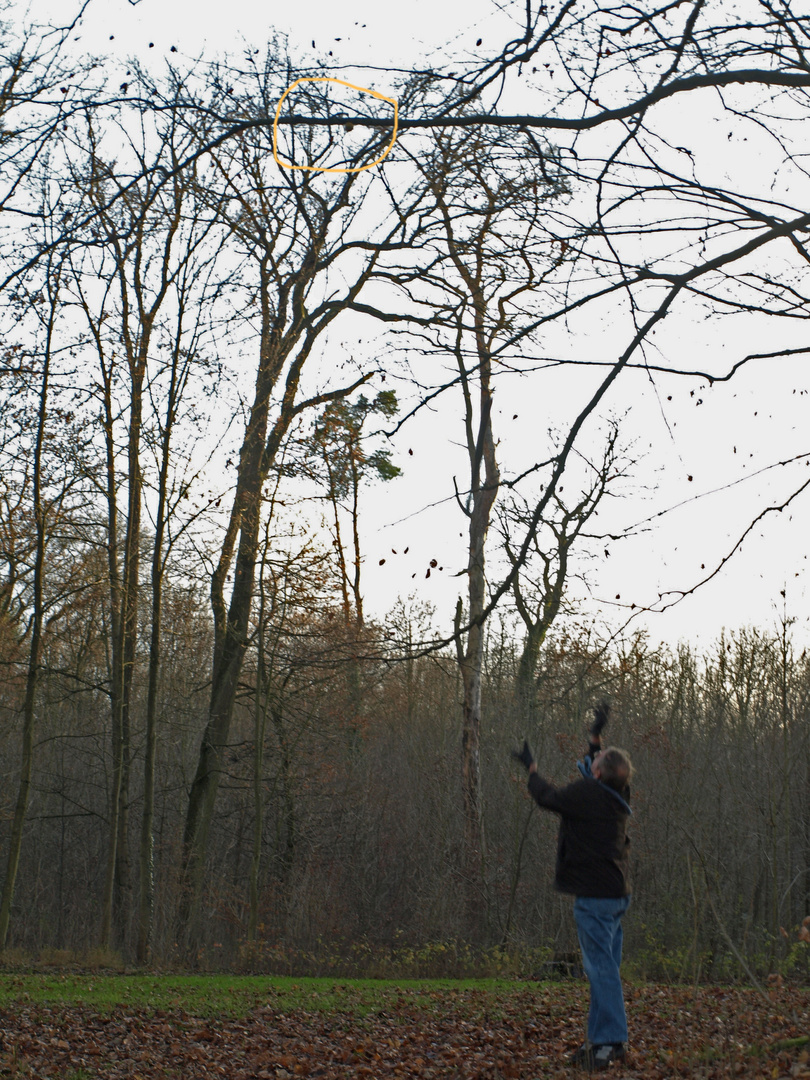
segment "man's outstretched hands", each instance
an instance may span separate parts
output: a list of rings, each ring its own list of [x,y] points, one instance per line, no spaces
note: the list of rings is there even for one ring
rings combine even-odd
[[[593,708],[594,719],[589,732],[594,739],[598,739],[608,722],[610,710],[610,706],[607,702],[603,702]]]
[[[512,757],[523,764],[528,771],[534,763],[534,759],[527,740],[525,740],[521,750],[512,749],[511,754]]]

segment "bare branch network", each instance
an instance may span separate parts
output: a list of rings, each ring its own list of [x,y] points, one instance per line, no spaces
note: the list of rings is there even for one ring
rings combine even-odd
[[[735,85],[757,85],[767,87],[810,88],[810,73],[767,71],[759,68],[708,75],[684,77],[665,84],[636,100],[612,109],[606,108],[586,117],[537,116],[532,114],[502,115],[493,112],[456,115],[447,112],[427,117],[400,117],[397,124],[400,130],[427,130],[439,128],[465,128],[483,126],[545,129],[550,130],[587,131],[607,123],[639,116],[653,106],[674,96],[702,89],[719,89]],[[359,114],[334,115],[327,118],[314,116],[281,114],[276,122],[280,126],[303,127],[336,127],[348,125],[373,129],[391,129],[391,119],[370,117]],[[265,119],[235,125],[228,130],[230,135],[255,127],[265,127],[273,121]]]
[[[0,24],[0,753],[17,802],[0,818],[9,856],[0,904],[0,946],[19,933],[31,940],[53,919],[58,937],[83,941],[89,924],[104,948],[145,963],[179,948],[192,963],[222,939],[247,958],[262,956],[264,925],[274,941],[315,940],[328,929],[323,912],[345,913],[346,927],[376,928],[410,918],[414,935],[442,933],[438,916],[448,916],[459,939],[506,943],[535,937],[527,919],[500,743],[513,725],[568,737],[591,694],[625,691],[629,716],[672,676],[657,714],[691,751],[706,749],[695,732],[721,730],[726,677],[663,661],[647,680],[641,637],[621,656],[628,624],[597,643],[592,622],[615,602],[586,605],[616,546],[653,519],[671,521],[697,483],[638,510],[635,444],[642,431],[657,465],[677,466],[708,409],[681,419],[665,382],[697,378],[728,408],[731,390],[770,361],[806,357],[810,272],[806,126],[810,118],[810,18],[784,3],[566,1],[556,10],[521,4],[519,21],[484,55],[387,71],[399,108],[397,151],[375,162],[393,127],[378,105],[336,104],[318,81],[333,69],[298,60],[280,40],[240,57],[175,63],[159,76],[133,59],[120,75],[67,51],[68,32],[19,40],[12,24]],[[633,598],[637,611],[670,606],[716,579],[767,517],[786,516],[807,497],[806,446],[773,444],[744,472],[731,450],[707,481],[698,508],[746,492],[737,521],[702,539],[707,557]],[[739,889],[763,942],[776,940],[781,908],[794,902],[795,846],[785,830],[755,848],[756,882]],[[805,730],[773,702],[791,667],[773,643],[740,642],[740,672],[771,670],[759,715],[769,715],[775,748],[791,741],[795,761],[807,761]],[[430,522],[404,544],[368,527],[371,514]],[[74,850],[59,832],[70,807],[89,806],[92,825]],[[386,574],[409,564],[390,613],[369,611]],[[375,834],[378,805],[391,806],[385,764],[410,802]],[[740,477],[780,474],[792,491],[749,494]],[[763,731],[739,711],[734,732],[769,750]],[[806,776],[786,801],[800,812],[806,836]],[[695,917],[675,946],[698,955]],[[309,82],[274,120],[284,87]],[[775,806],[767,768],[758,772],[763,805]],[[270,126],[280,128],[284,163],[270,153]],[[762,374],[762,394],[779,388],[775,364]],[[699,719],[683,713],[686,688],[700,704]],[[699,772],[717,759],[701,752],[688,759]],[[548,900],[542,941],[559,907]],[[56,897],[93,897],[74,909]]]

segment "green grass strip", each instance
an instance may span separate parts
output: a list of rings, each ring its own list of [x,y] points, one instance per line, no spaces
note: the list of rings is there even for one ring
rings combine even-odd
[[[261,1006],[279,1013],[298,1011],[329,1014],[349,1013],[359,1016],[402,1009],[434,1011],[446,1006],[451,998],[455,1007],[471,1017],[499,1012],[499,1003],[526,992],[526,984],[502,980],[374,980],[214,975],[183,975],[51,974],[14,974],[0,974],[0,1008],[13,1011],[29,1005],[51,1006],[79,1005],[101,1012],[125,1009],[173,1012],[182,1011],[198,1017],[240,1017]]]

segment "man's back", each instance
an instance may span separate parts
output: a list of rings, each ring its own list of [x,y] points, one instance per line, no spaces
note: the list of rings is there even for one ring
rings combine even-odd
[[[555,877],[555,885],[558,890],[580,896],[613,898],[627,895],[631,892],[629,878],[629,838],[626,831],[629,812],[627,788],[622,795],[596,779],[582,779],[561,788],[556,788],[534,771],[529,777],[529,790],[539,806],[561,815]]]

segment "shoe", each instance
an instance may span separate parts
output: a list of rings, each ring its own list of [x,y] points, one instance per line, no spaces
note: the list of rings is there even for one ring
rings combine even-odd
[[[590,1046],[583,1044],[571,1057],[571,1064],[575,1067],[592,1071],[600,1071],[608,1069],[612,1063],[624,1061],[626,1056],[624,1044],[606,1044]]]

